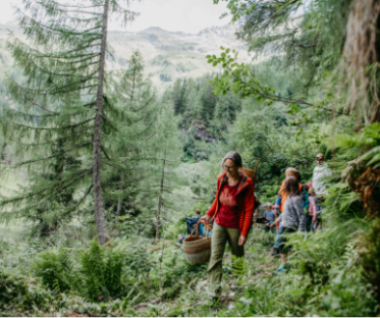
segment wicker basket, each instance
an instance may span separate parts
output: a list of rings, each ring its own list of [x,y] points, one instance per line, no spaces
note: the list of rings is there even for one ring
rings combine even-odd
[[[190,263],[199,264],[206,263],[209,261],[211,253],[211,237],[200,237],[198,234],[194,235],[190,234],[188,237],[183,240],[182,248],[184,252],[186,258]],[[207,228],[207,234],[209,231]]]

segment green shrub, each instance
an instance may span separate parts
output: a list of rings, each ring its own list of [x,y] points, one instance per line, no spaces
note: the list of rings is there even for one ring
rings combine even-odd
[[[13,275],[0,269],[0,304],[5,305],[11,302],[19,303],[23,303],[25,295],[28,293],[27,283],[25,277]]]
[[[358,242],[358,246],[359,262],[362,268],[362,275],[365,281],[371,285],[374,292],[378,304],[380,301],[380,239],[379,235],[380,229],[380,219],[375,219],[370,223],[370,227],[368,231],[362,234]]]
[[[105,246],[100,246],[96,241],[92,241],[90,249],[80,251],[80,256],[79,260],[80,264],[80,272],[82,280],[82,285],[81,290],[84,296],[91,300],[95,300],[99,301],[103,300],[107,300],[111,297],[120,295],[122,291],[122,277],[124,262],[124,254],[119,250]]]
[[[72,288],[73,280],[73,265],[70,259],[69,254],[67,250],[62,249],[58,251],[47,250],[41,253],[36,258],[33,266],[35,273],[37,277],[41,277],[43,284],[50,288],[52,290],[60,291],[64,291],[68,290]]]
[[[16,272],[10,272],[0,269],[0,310],[9,309],[15,310],[17,308],[25,309],[34,308],[41,308],[44,306],[49,304],[49,295],[47,291],[42,288],[36,281]],[[4,313],[2,310],[0,314]]]

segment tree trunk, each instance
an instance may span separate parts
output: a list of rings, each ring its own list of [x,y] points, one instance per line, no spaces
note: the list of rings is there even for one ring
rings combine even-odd
[[[164,182],[164,178],[165,162],[166,151],[165,150],[164,156],[162,168],[162,173],[160,190],[160,194],[158,204],[157,218],[156,229],[156,236],[155,241],[157,242],[159,239],[160,221],[161,210],[162,202],[163,186]]]
[[[96,102],[96,111],[94,129],[94,152],[93,173],[94,195],[95,221],[96,219],[99,243],[103,246],[109,239],[109,238],[104,215],[102,194],[101,181],[101,140],[102,124],[103,102],[103,89],[104,83],[105,61],[106,52],[107,32],[109,2],[110,0],[105,0],[104,9],[102,33],[101,52],[99,63],[99,81]]]

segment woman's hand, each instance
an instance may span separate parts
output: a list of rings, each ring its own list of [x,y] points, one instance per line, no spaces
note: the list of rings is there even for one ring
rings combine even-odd
[[[206,214],[206,215],[200,218],[199,223],[204,224],[202,225],[206,225],[209,224],[210,216]]]
[[[244,245],[246,241],[246,237],[242,235],[240,235],[238,244],[239,246],[243,246]]]
[[[279,222],[277,218],[270,226],[271,227],[272,227],[278,224]]]

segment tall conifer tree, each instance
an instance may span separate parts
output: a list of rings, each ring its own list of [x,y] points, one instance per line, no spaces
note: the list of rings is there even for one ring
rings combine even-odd
[[[107,38],[109,14],[114,13],[123,15],[124,21],[133,18],[134,14],[122,8],[117,0],[85,0],[79,5],[64,4],[53,0],[22,0],[28,15],[19,10],[21,27],[28,40],[24,42],[15,38],[7,43],[18,66],[23,70],[25,78],[23,82],[10,81],[9,87],[15,102],[14,107],[0,120],[4,131],[15,136],[14,131],[26,144],[22,149],[32,149],[28,160],[19,162],[18,166],[28,164],[32,170],[40,172],[25,193],[17,197],[2,202],[3,206],[10,204],[18,207],[18,216],[25,216],[38,209],[45,209],[65,191],[69,189],[82,191],[82,197],[76,202],[66,202],[61,208],[58,219],[66,218],[81,205],[92,190],[94,195],[94,209],[99,241],[103,245],[108,239],[108,231],[105,223],[101,180],[102,156],[106,156],[107,151],[102,143],[102,135],[108,135],[114,126],[107,117],[113,107],[107,101],[107,93],[104,89],[106,76],[105,65],[107,50]],[[38,175],[43,176],[42,172],[47,170],[52,160],[61,160],[60,167],[56,172],[56,176],[50,180],[43,178],[38,179]],[[68,156],[74,157],[78,162],[73,166],[67,162]],[[22,110],[14,108],[21,106]]]

